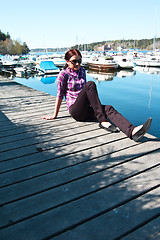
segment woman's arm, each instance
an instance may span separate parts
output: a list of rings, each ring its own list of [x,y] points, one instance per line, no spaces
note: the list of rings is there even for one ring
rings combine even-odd
[[[51,120],[56,118],[58,114],[62,101],[62,98],[57,97],[56,100],[55,106],[55,110],[53,115],[46,115],[42,117],[42,119]]]

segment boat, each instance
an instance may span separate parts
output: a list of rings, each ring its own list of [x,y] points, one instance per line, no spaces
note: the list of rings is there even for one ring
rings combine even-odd
[[[4,55],[6,56],[1,57],[1,67],[5,69],[9,69],[8,70],[12,69],[17,66],[17,62],[13,60],[14,59],[10,56],[8,55]]]
[[[137,65],[135,66],[150,67],[160,67],[160,58],[159,58],[155,56],[148,56],[150,57],[145,57],[134,60],[134,63]]]
[[[17,63],[22,65],[25,66],[32,67],[30,66],[35,66],[35,62],[32,58],[31,60],[28,56],[21,56],[17,59]]]
[[[61,58],[55,57],[53,60],[53,61],[55,65],[55,66],[60,67],[61,67],[61,68],[65,66],[66,62],[65,60]]]
[[[113,60],[113,57],[101,57],[101,56],[99,57],[95,56],[90,59],[92,60],[89,60],[88,65],[89,69],[92,69],[94,71],[100,71],[98,72],[105,71],[113,71],[117,69],[118,68],[118,64]]]
[[[53,62],[54,61],[41,61],[40,63],[36,65],[36,67],[37,71],[41,72],[43,74],[50,74],[59,73],[60,71],[60,69],[56,66],[55,65]]]
[[[32,68],[25,66],[19,65],[12,70],[14,70],[17,77],[22,77],[30,75],[32,72]]]
[[[114,56],[115,63],[116,61],[118,65],[118,68],[123,69],[130,69],[134,68],[135,65],[132,60],[127,58],[128,57],[121,55],[123,56]]]
[[[65,59],[59,54],[54,54],[50,55],[42,55],[37,57],[35,61],[36,66],[38,63],[39,65],[41,61],[53,61],[54,65],[58,67],[64,67],[66,63]]]

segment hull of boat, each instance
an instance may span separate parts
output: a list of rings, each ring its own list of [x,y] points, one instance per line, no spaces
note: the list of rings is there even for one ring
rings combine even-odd
[[[149,67],[160,67],[160,61],[136,61],[135,60],[136,66]]]
[[[114,63],[103,64],[93,63],[88,63],[89,70],[90,69],[91,69],[95,71],[107,71],[116,70],[118,67],[118,65]]]
[[[56,66],[55,65],[53,61],[41,61],[40,64],[38,64],[36,68],[39,72],[40,70],[40,73],[49,74],[55,74],[60,72],[60,69]]]
[[[60,70],[58,69],[54,69],[56,70],[43,70],[45,74],[55,74],[60,72]]]

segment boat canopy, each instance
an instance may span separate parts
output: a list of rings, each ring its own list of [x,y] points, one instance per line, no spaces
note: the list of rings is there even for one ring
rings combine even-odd
[[[44,70],[54,70],[55,68],[55,70],[59,68],[55,66],[53,62],[54,61],[41,61],[40,64],[40,68]]]

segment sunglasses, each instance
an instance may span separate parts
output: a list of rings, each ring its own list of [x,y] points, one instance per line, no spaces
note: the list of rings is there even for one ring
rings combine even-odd
[[[81,64],[82,63],[82,59],[78,59],[77,61],[76,59],[74,60],[69,61],[73,64],[77,64],[75,63]]]

